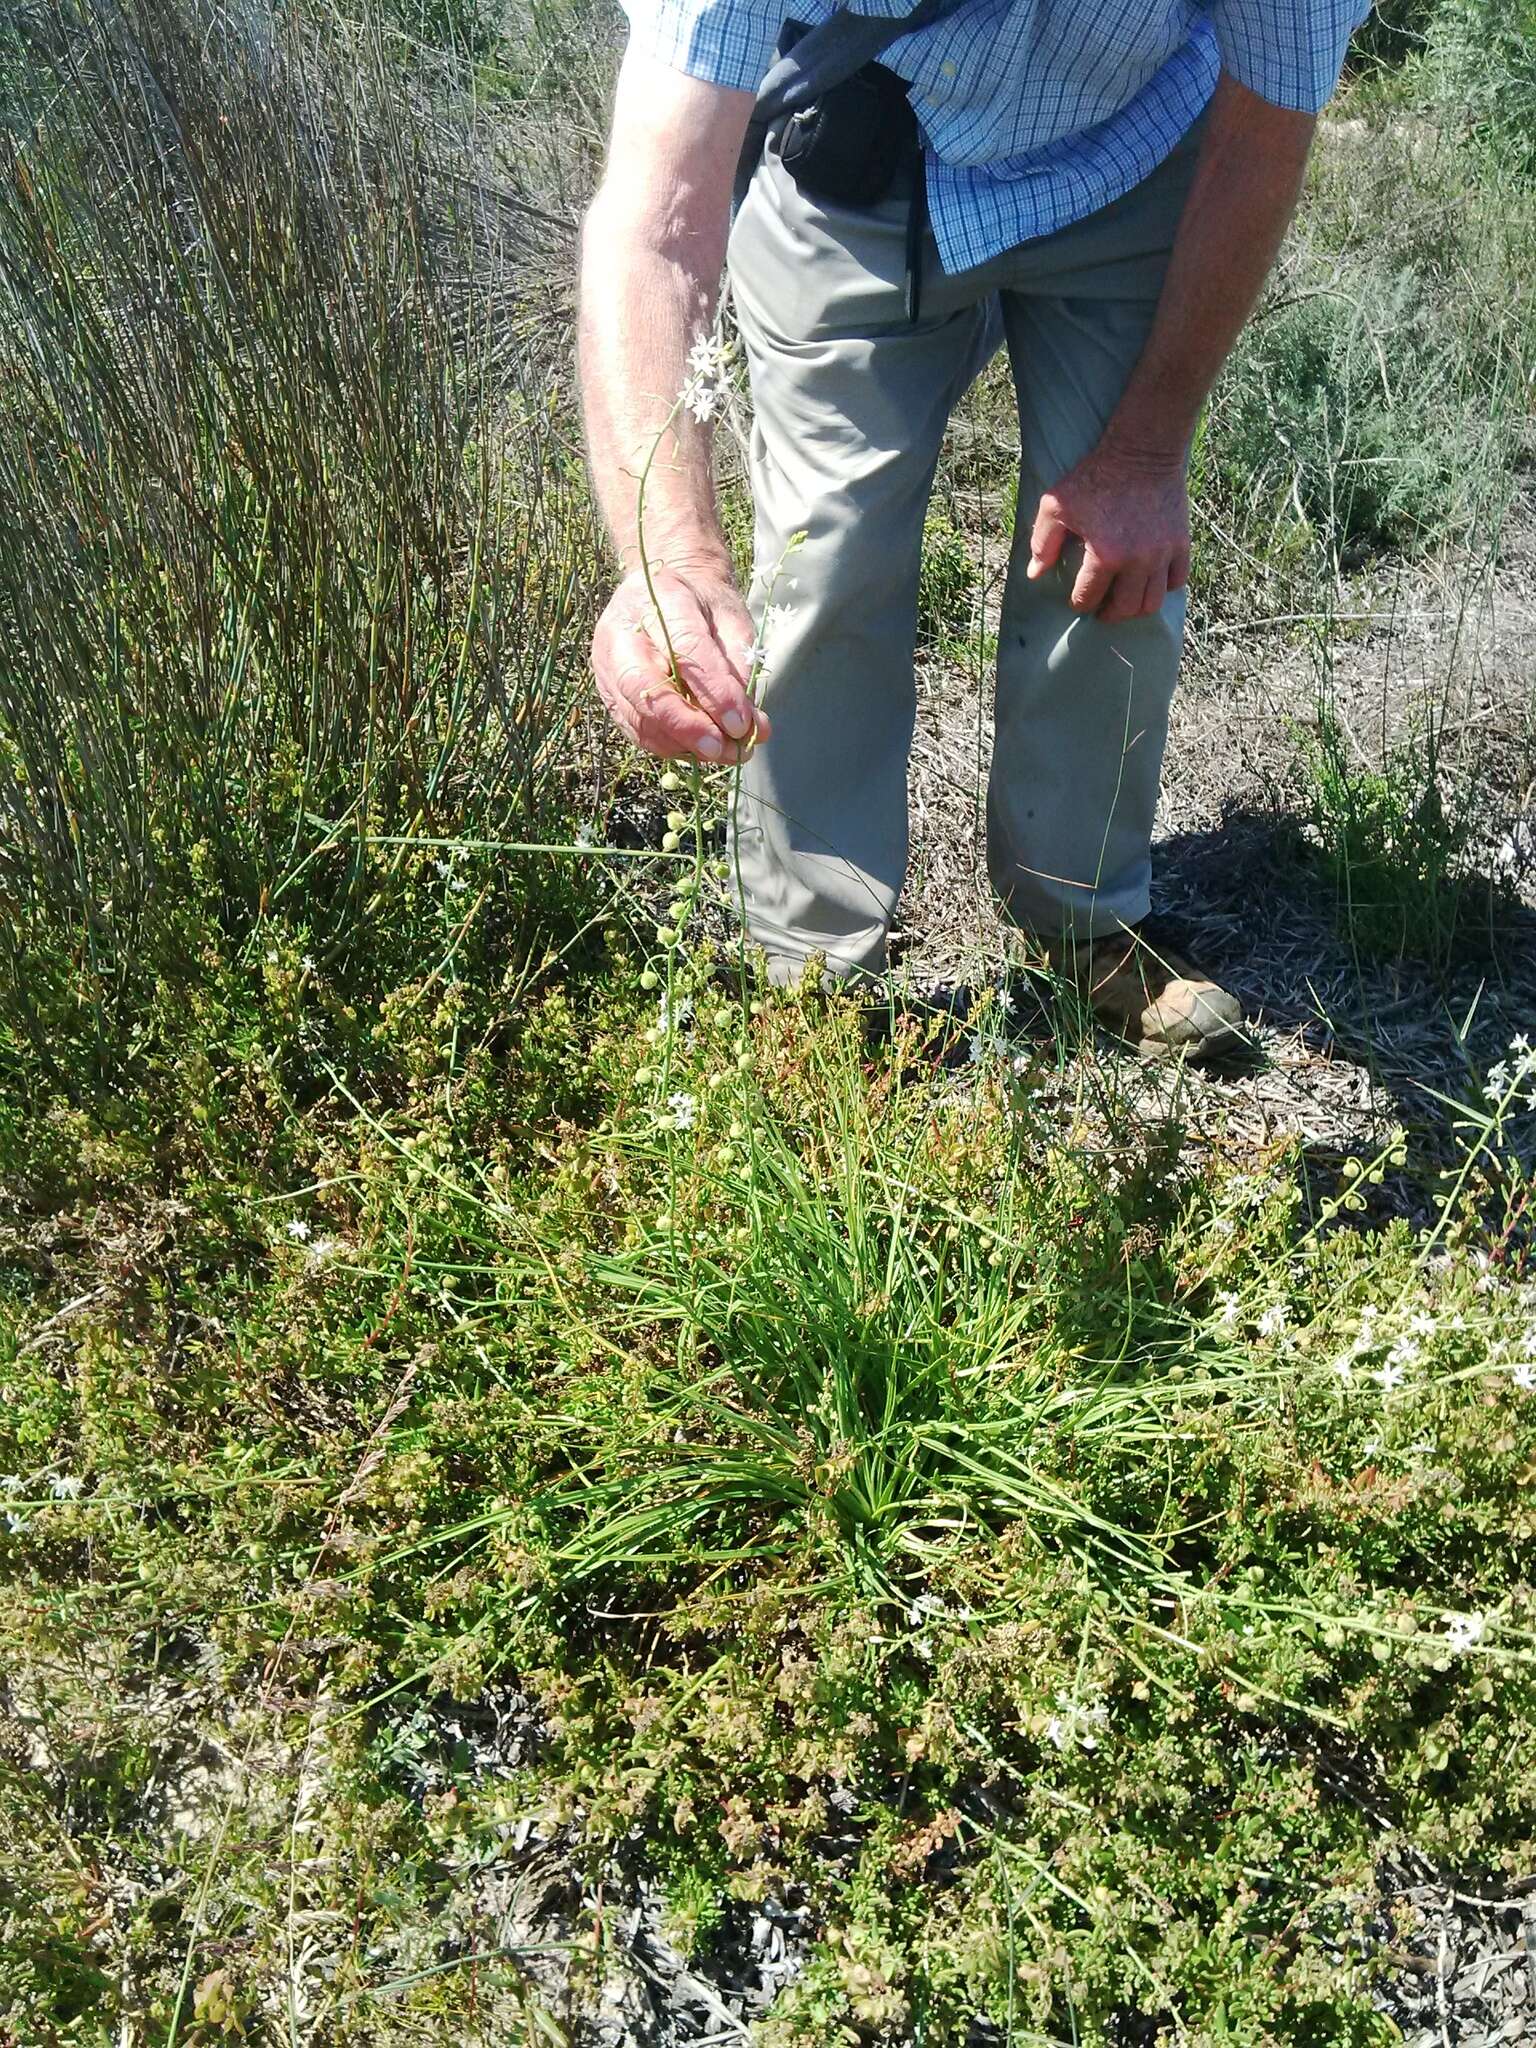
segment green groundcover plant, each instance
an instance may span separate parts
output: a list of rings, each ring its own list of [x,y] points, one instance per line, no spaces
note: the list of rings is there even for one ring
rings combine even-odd
[[[1379,1869],[1409,1849],[1476,1887],[1528,1869],[1536,1778],[1536,1308],[1530,1180],[1536,1058],[1523,1038],[1443,1110],[1453,1155],[1395,1129],[1368,1158],[1245,1142],[1137,1111],[1117,1068],[1021,984],[994,987],[961,1030],[764,987],[726,930],[728,773],[584,777],[571,688],[597,577],[533,201],[501,183],[465,76],[409,44],[340,23],[135,2],[42,8],[5,26],[6,178],[0,189],[0,923],[10,964],[0,1002],[0,2041],[97,2044],[578,2042],[621,1967],[632,1900],[652,1897],[665,1938],[706,1977],[770,1907],[802,1929],[795,1968],[757,2033],[774,2044],[1023,2042],[1388,2043]],[[1253,444],[1216,482],[1273,549],[1418,546],[1458,443],[1401,463],[1405,388],[1364,327],[1328,312],[1259,338],[1231,407]],[[1378,301],[1493,389],[1515,347],[1409,292]],[[729,405],[730,355],[704,339],[679,404]],[[536,24],[573,70],[582,17]],[[547,75],[521,51],[518,108]],[[1347,393],[1351,439],[1316,396]],[[1264,421],[1296,428],[1282,465]]]
[[[1523,1047],[1490,1080],[1430,1233],[1372,1219],[1391,1153],[1312,1193],[1294,1157],[1235,1171],[1187,1157],[1171,1132],[1117,1144],[1050,1052],[981,1023],[975,1057],[947,1067],[915,1031],[871,1055],[858,1022],[793,997],[684,985],[653,1045],[632,998],[530,1002],[512,1048],[455,1050],[452,1014],[402,1001],[359,1055],[311,985],[317,1047],[265,995],[292,959],[227,984],[220,1021],[246,1005],[256,1028],[155,1069],[117,1129],[39,1089],[7,1143],[35,1221],[12,1257],[4,1450],[11,1728],[32,1761],[4,1779],[14,1838],[53,1845],[14,1870],[6,1985],[14,2024],[102,2040],[115,2013],[193,2038],[284,2038],[283,2000],[301,1993],[315,2039],[384,2040],[406,2011],[479,2039],[471,2012],[560,2015],[529,1934],[466,1936],[462,1915],[522,1815],[599,1894],[638,1864],[665,1887],[672,1938],[704,1963],[737,1914],[768,1898],[808,1905],[820,1933],[765,2039],[956,2040],[977,2011],[1025,2038],[1111,2039],[1118,2014],[1175,2015],[1191,2039],[1374,2040],[1369,1959],[1352,1941],[1376,1858],[1402,1837],[1459,1869],[1495,1875],[1527,1853],[1534,1740],[1529,1487],[1536,1468],[1536,1325],[1521,1280],[1528,1187],[1511,1144],[1536,1074]],[[434,1735],[432,1704],[513,1682],[537,1705],[535,1748],[489,1776]],[[576,1902],[542,1932],[575,1987],[602,1967],[602,1913]],[[299,1120],[273,1076],[296,1058],[336,1081]]]

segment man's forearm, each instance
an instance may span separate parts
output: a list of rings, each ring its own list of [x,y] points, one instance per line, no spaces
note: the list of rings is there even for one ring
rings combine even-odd
[[[1313,117],[1276,108],[1225,76],[1219,81],[1149,340],[1100,444],[1131,461],[1144,456],[1151,464],[1184,457],[1206,397],[1253,306],[1276,257],[1300,191],[1314,126]]]
[[[648,557],[682,570],[698,561],[724,558],[715,506],[708,431],[677,406],[691,343],[713,317],[713,294],[666,252],[625,242],[621,224],[609,225],[598,202],[589,214],[583,238],[580,369],[590,464],[604,520],[626,570],[639,560],[637,513],[640,477],[645,472],[645,544]]]
[[[610,171],[586,218],[582,242],[579,359],[589,458],[603,516],[627,570],[638,562],[637,503],[641,473],[645,474],[644,546],[648,560],[680,570],[721,567],[728,559],[715,508],[709,432],[677,404],[686,379],[688,352],[713,319],[726,238],[732,141],[716,116],[702,137],[634,133],[648,120],[643,78],[621,80]],[[744,130],[749,98],[741,93],[741,123]],[[692,81],[673,81],[674,90],[686,92]]]

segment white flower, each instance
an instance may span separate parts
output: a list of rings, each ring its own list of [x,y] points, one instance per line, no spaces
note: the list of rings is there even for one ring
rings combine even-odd
[[[1536,1391],[1536,1360],[1522,1359],[1513,1365],[1510,1370],[1510,1377],[1514,1385],[1524,1392]]]
[[[1066,1749],[1074,1739],[1085,1749],[1092,1751],[1098,1747],[1097,1737],[1087,1730],[1107,1722],[1110,1710],[1107,1702],[1102,1700],[1087,1704],[1076,1703],[1069,1692],[1059,1690],[1056,1695],[1057,1704],[1061,1711],[1050,1718],[1046,1730],[1047,1737],[1060,1750]]]
[[[307,1248],[306,1259],[310,1268],[317,1270],[324,1267],[334,1258],[341,1248],[339,1240],[329,1236],[323,1236],[314,1240]]]
[[[1352,1358],[1347,1354],[1341,1354],[1332,1361],[1332,1370],[1341,1381],[1347,1382],[1352,1379],[1354,1368]]]
[[[20,1475],[0,1475],[0,1494],[15,1496],[26,1490],[26,1482]]]
[[[1481,1642],[1486,1632],[1486,1615],[1475,1612],[1466,1614],[1448,1613],[1441,1617],[1446,1623],[1446,1646],[1455,1653],[1463,1653]]]
[[[576,831],[573,842],[576,848],[583,850],[591,850],[597,844],[594,832],[591,826],[584,824]]]
[[[672,1030],[674,1026],[686,1022],[692,1014],[693,1006],[691,998],[683,995],[673,1002],[668,992],[663,991],[658,1002],[658,1028],[662,1035]]]
[[[83,1491],[84,1483],[83,1479],[76,1475],[64,1474],[54,1474],[49,1479],[50,1490],[54,1498],[61,1500],[77,1500]]]
[[[1415,1337],[1405,1334],[1395,1340],[1388,1353],[1388,1365],[1401,1367],[1405,1369],[1419,1362],[1423,1349],[1422,1345]]]
[[[1224,1290],[1217,1295],[1218,1323],[1222,1328],[1230,1328],[1237,1322],[1240,1306],[1239,1297],[1234,1291]]]
[[[1276,1302],[1264,1311],[1257,1324],[1257,1329],[1260,1336],[1266,1338],[1276,1337],[1287,1329],[1289,1322],[1289,1311],[1284,1303]]]
[[[1358,1358],[1374,1349],[1381,1341],[1376,1328],[1379,1311],[1375,1305],[1367,1303],[1361,1312],[1360,1323],[1351,1346],[1352,1354]]]
[[[969,1062],[973,1064],[980,1064],[984,1059],[988,1049],[987,1043],[979,1032],[972,1034],[968,1042],[967,1055]]]
[[[694,1125],[697,1111],[697,1101],[694,1095],[686,1091],[677,1091],[668,1096],[667,1105],[672,1112],[674,1127],[679,1130],[688,1130]]]
[[[313,955],[306,953],[301,959],[300,964],[301,970],[306,973],[314,973],[317,969],[317,962]]]
[[[1407,1327],[1410,1333],[1419,1337],[1427,1337],[1436,1330],[1436,1321],[1433,1315],[1421,1310],[1410,1317]]]
[[[15,1535],[23,1532],[27,1525],[27,1518],[10,1510],[4,1512],[4,1520],[8,1533]]]
[[[311,1236],[311,1225],[302,1218],[294,1217],[289,1220],[285,1226],[286,1232],[290,1239],[299,1242],[306,1240]]]
[[[690,377],[717,377],[722,374],[729,361],[729,350],[712,335],[700,334],[691,345],[687,359],[687,367]]]
[[[698,424],[708,424],[724,406],[730,396],[730,349],[710,336],[701,335],[691,347],[687,361],[687,376],[680,397],[685,408]]]
[[[1384,1392],[1389,1392],[1401,1386],[1406,1378],[1406,1371],[1402,1366],[1389,1361],[1377,1370],[1375,1376],[1380,1382]]]

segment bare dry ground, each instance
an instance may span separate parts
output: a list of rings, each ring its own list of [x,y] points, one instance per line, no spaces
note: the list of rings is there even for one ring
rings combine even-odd
[[[1435,563],[1341,589],[1334,618],[1212,626],[1193,618],[1185,674],[1174,712],[1155,852],[1154,915],[1160,929],[1243,999],[1263,1056],[1238,1072],[1148,1070],[1122,1056],[1123,1081],[1151,1107],[1177,1087],[1182,1117],[1198,1131],[1253,1145],[1291,1136],[1325,1151],[1356,1151],[1398,1122],[1431,1136],[1446,1113],[1429,1090],[1465,1097],[1515,1033],[1536,1021],[1536,523],[1528,504],[1510,524],[1497,564]],[[1419,961],[1364,958],[1353,944],[1306,830],[1300,735],[1313,728],[1325,677],[1330,703],[1362,761],[1375,765],[1427,706],[1435,708],[1445,773],[1471,792],[1477,822],[1463,885],[1468,938],[1460,959],[1443,975]],[[1003,973],[1008,937],[985,878],[981,808],[990,748],[989,684],[980,660],[928,659],[922,672],[911,778],[912,869],[898,919],[905,969],[915,983],[987,984]],[[1490,877],[1503,885],[1491,916]]]

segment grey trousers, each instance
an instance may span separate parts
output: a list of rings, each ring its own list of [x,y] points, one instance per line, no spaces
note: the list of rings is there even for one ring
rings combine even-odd
[[[1151,832],[1185,619],[1184,593],[1171,594],[1159,614],[1112,627],[1072,612],[1068,600],[1079,549],[1037,583],[1024,576],[1037,498],[1094,445],[1143,349],[1198,150],[1198,127],[1143,185],[1082,221],[956,277],[945,276],[927,238],[921,321],[909,325],[904,306],[906,199],[855,211],[804,196],[769,147],[732,226],[727,262],[753,390],[754,614],[774,602],[762,696],[774,733],[744,769],[734,835],[746,930],[784,980],[818,950],[834,977],[879,973],[908,858],[907,771],[915,719],[914,646],[924,515],[949,414],[985,359],[1000,311],[1018,396],[1022,460],[1015,535],[1003,599],[987,821],[988,874],[1007,915],[1044,938],[1101,936],[1147,913]],[[806,535],[769,589],[791,534]]]

